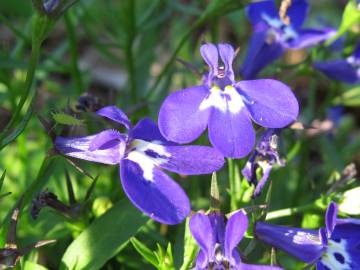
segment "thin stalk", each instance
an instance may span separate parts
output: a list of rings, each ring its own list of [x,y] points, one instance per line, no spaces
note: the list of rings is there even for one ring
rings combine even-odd
[[[34,76],[35,78],[35,73],[39,58],[40,52],[40,43],[34,42],[32,44],[32,48],[30,57],[28,65],[26,77],[24,85],[24,92],[20,100],[12,117],[4,129],[0,134],[0,142],[2,142],[8,133],[9,131],[14,125],[20,116],[21,111],[25,103],[29,97],[30,91],[33,84]]]
[[[234,167],[234,163],[233,159],[228,158],[228,171],[230,195],[230,210],[233,211],[237,209],[236,191],[235,174]]]
[[[71,16],[72,15],[68,12],[64,14],[64,18],[70,46],[71,66],[71,72],[76,86],[77,92],[79,95],[83,90],[83,84],[80,70],[78,64],[78,58],[77,47],[78,47],[77,43],[78,43],[75,31],[74,30],[74,24],[72,20]]]
[[[310,203],[312,204],[309,204],[297,207],[289,208],[287,208],[279,210],[272,211],[267,213],[265,220],[270,220],[279,218],[284,217],[292,216],[292,215],[305,212],[311,210],[321,210],[321,208],[315,204],[314,203]]]

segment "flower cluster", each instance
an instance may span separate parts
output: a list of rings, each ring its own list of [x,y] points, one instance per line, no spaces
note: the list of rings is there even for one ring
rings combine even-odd
[[[211,174],[223,168],[225,158],[239,159],[251,154],[242,171],[244,178],[255,187],[254,198],[259,196],[275,164],[285,166],[278,152],[278,141],[280,130],[296,121],[299,113],[299,104],[290,87],[275,79],[253,79],[265,67],[277,59],[288,49],[299,49],[313,46],[333,36],[335,32],[333,28],[312,29],[302,28],[309,7],[306,0],[284,1],[278,13],[273,0],[250,3],[247,8],[248,17],[254,27],[254,31],[241,72],[245,80],[236,81],[233,63],[236,55],[233,47],[226,43],[215,44],[207,43],[200,46],[200,53],[208,68],[199,85],[188,87],[170,94],[161,105],[158,117],[158,126],[149,118],[142,119],[134,127],[125,113],[114,105],[97,109],[96,114],[121,125],[127,131],[122,133],[114,129],[106,129],[92,135],[81,137],[57,137],[54,142],[57,150],[64,155],[89,161],[120,166],[120,178],[123,189],[131,202],[144,213],[156,221],[167,224],[178,224],[190,215],[191,207],[189,199],[181,186],[162,170],[185,175]],[[291,228],[256,221],[255,232],[257,238],[288,253],[309,264],[316,264],[318,269],[360,269],[360,221],[353,219],[337,219],[337,206],[331,202],[326,213],[326,228],[315,230]],[[207,215],[201,212],[192,215],[189,222],[190,231],[200,247],[195,264],[196,270],[215,269],[249,270],[254,269],[282,269],[276,266],[264,266],[245,264],[237,248],[248,227],[246,212],[242,209],[233,213],[228,220],[218,211],[211,211]],[[315,68],[332,78],[350,83],[360,82],[360,44],[351,56],[346,59],[314,64]],[[193,142],[207,130],[211,146],[179,145]],[[256,143],[256,130],[253,123],[266,129]]]

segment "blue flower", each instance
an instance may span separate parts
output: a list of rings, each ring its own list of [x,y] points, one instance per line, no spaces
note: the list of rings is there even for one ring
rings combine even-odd
[[[282,128],[297,119],[299,107],[297,100],[288,86],[279,81],[270,79],[235,81],[232,65],[234,57],[234,48],[228,44],[220,44],[216,45],[208,43],[201,46],[200,53],[209,67],[209,72],[205,74],[202,85],[195,86],[170,94],[164,101],[160,109],[158,122],[160,131],[166,139],[179,143],[187,143],[196,139],[208,128],[209,139],[212,145],[225,156],[231,158],[241,158],[247,155],[252,149],[255,143],[255,134],[251,120],[264,127],[271,128]]]
[[[292,0],[290,6],[286,6],[278,12],[276,8],[274,0],[265,0],[247,5],[247,15],[254,28],[254,32],[243,64],[241,72],[244,78],[249,79],[253,78],[265,67],[281,57],[286,49],[299,49],[316,45],[320,42],[325,41],[336,33],[336,29],[328,28],[317,29],[309,28],[303,29],[301,27],[306,18],[308,10],[308,4],[306,0]]]
[[[341,59],[333,60],[325,62],[318,62],[314,63],[314,67],[323,73],[329,78],[351,84],[360,83],[360,42],[355,49],[352,55],[351,55],[345,59]]]
[[[97,114],[125,126],[128,130],[128,134],[121,134],[118,130],[108,129],[94,135],[76,138],[69,138],[57,137],[55,141],[56,148],[64,155],[105,164],[120,165],[120,177],[124,191],[135,206],[155,220],[163,223],[172,224],[180,223],[190,212],[190,204],[187,196],[180,186],[161,170],[162,169],[181,174],[191,175],[198,174],[208,174],[220,169],[224,163],[223,156],[216,150],[210,147],[202,146],[178,146],[166,140],[160,133],[155,123],[147,118],[140,121],[134,128],[125,114],[118,108],[114,106],[109,106],[98,110]]]
[[[256,197],[260,195],[262,189],[266,183],[267,180],[274,165],[277,164],[284,167],[284,162],[280,158],[277,150],[278,148],[278,130],[274,129],[267,129],[262,135],[257,144],[255,149],[251,155],[249,159],[242,170],[242,173],[249,183],[255,185],[253,197]],[[258,179],[256,171],[259,166],[262,170],[262,176],[260,180]]]
[[[241,262],[241,259],[236,247],[242,239],[248,227],[248,222],[246,214],[243,210],[239,210],[231,215],[225,225],[224,216],[218,212],[211,212],[207,215],[200,213],[198,213],[192,216],[189,223],[190,230],[193,236],[200,247],[200,250],[197,256],[195,270],[206,270],[210,269],[219,270],[223,270],[227,269],[232,270],[278,270],[282,268],[273,266],[255,265],[251,265]]]
[[[261,240],[271,245],[281,249],[300,260],[310,264],[316,264],[317,270],[341,270],[360,269],[360,219],[337,219],[337,205],[331,202],[326,212],[325,221],[326,227],[315,230],[296,228],[291,228],[283,226],[269,224],[261,222],[257,222],[255,226],[255,234]]]

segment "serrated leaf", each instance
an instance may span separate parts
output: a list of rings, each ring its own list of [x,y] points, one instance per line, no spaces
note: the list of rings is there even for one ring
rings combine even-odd
[[[84,269],[91,270],[100,269],[107,261],[118,253],[127,243],[131,237],[135,235],[140,228],[150,219],[144,215],[132,205],[128,199],[123,199],[117,203],[107,212],[99,218],[97,219],[89,226],[72,242],[63,255],[61,269]]]
[[[66,125],[80,126],[84,124],[84,121],[76,118],[75,117],[65,113],[61,112],[55,112],[57,113],[52,113],[52,116],[55,122],[59,124]]]
[[[140,242],[137,238],[133,237],[130,240],[130,241],[138,253],[147,261],[156,267],[158,267],[159,263],[156,256],[153,251],[150,250],[147,246]]]

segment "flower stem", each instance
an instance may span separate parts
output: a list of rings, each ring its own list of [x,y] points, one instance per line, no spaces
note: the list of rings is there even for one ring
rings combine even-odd
[[[289,208],[287,208],[279,210],[272,211],[267,213],[265,221],[266,220],[270,220],[279,218],[284,217],[291,216],[295,214],[302,213],[311,210],[320,210],[322,209],[319,205],[312,203],[310,204],[309,204],[297,207]]]

